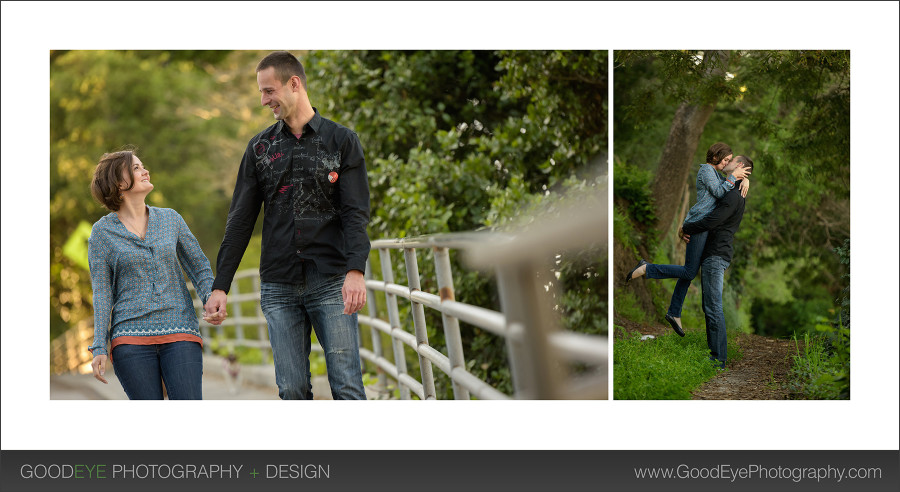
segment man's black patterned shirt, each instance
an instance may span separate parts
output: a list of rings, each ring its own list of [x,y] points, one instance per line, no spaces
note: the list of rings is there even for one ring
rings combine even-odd
[[[227,220],[225,234],[218,254],[216,278],[212,288],[228,292],[233,278],[250,239],[261,205],[265,202],[259,277],[265,282],[302,283],[303,261],[313,261],[320,272],[328,274],[343,274],[353,269],[364,272],[370,246],[366,230],[369,218],[369,192],[363,151],[356,132],[322,117],[316,110],[313,118],[304,127],[302,135],[298,138],[283,121],[279,121],[251,139],[242,158]]]

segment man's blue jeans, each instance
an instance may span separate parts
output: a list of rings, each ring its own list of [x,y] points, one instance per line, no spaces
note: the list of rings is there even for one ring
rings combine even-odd
[[[702,304],[705,316],[708,345],[711,359],[718,360],[722,368],[727,358],[727,337],[722,296],[724,284],[724,274],[730,263],[718,256],[710,256],[703,261],[701,278],[702,288]]]
[[[342,293],[344,274],[328,275],[318,273],[313,262],[305,261],[304,266],[304,281],[299,284],[261,282],[261,306],[268,323],[268,331],[273,352],[279,396],[283,399],[313,399],[309,358],[311,347],[311,330],[315,330],[318,340],[325,352],[327,372],[333,399],[366,399],[361,373],[357,314],[345,315]]]
[[[114,371],[126,394],[130,400],[163,400],[163,383],[170,400],[202,400],[202,349],[199,343],[190,341],[179,341],[169,343],[149,345],[118,345],[113,349],[112,358]]]
[[[690,240],[686,246],[685,261],[684,265],[668,265],[648,264],[646,271],[647,278],[659,279],[678,278],[668,309],[669,316],[681,318],[682,309],[687,292],[692,280],[697,274],[700,267],[700,260],[709,231],[704,231],[691,235]]]

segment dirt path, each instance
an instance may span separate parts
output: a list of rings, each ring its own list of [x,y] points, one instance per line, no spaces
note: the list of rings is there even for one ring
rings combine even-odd
[[[692,398],[696,400],[781,400],[790,398],[790,391],[785,388],[791,364],[790,356],[795,353],[795,347],[790,340],[775,339],[756,335],[740,334],[736,341],[742,353],[741,359],[728,362],[727,369],[692,392]],[[638,332],[643,335],[664,336],[675,336],[670,327],[662,325],[644,325],[617,318],[614,323],[625,327],[627,331]]]
[[[790,393],[785,387],[791,365],[790,355],[795,351],[793,343],[789,340],[774,339],[757,335],[741,334],[736,341],[743,354],[740,359],[730,363],[725,371],[692,392],[693,400],[781,400],[788,399]]]

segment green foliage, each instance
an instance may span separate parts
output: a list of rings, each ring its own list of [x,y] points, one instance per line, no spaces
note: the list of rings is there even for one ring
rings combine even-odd
[[[793,357],[793,365],[789,387],[796,397],[810,399],[850,399],[850,286],[849,271],[841,276],[841,281],[845,286],[841,291],[841,297],[837,299],[839,308],[837,316],[818,317],[814,327],[815,331],[803,333],[804,351],[800,350],[798,335],[793,335],[797,352]],[[843,246],[834,249],[841,263],[849,269],[850,257],[850,240],[846,239]]]
[[[614,400],[644,400],[691,399],[691,391],[717,375],[716,368],[708,358],[709,353],[704,331],[689,331],[684,338],[674,335],[665,335],[642,341],[639,334],[626,332],[622,326],[615,326],[618,334],[615,340],[613,376]],[[739,358],[740,354],[734,343],[734,332],[729,332],[728,357],[730,361]]]
[[[614,187],[617,200],[623,200],[627,204],[628,216],[638,223],[646,227],[654,225],[657,219],[655,212],[655,204],[650,188],[652,177],[651,173],[632,166],[627,166],[617,158],[614,165]]]
[[[843,246],[838,247],[834,250],[838,257],[841,264],[846,266],[845,273],[842,273],[841,280],[844,286],[840,292],[840,296],[837,300],[840,306],[839,323],[848,330],[850,329],[850,275],[849,271],[850,265],[850,240],[849,238],[844,241]]]
[[[796,335],[794,337],[796,352],[792,357],[793,365],[788,386],[795,398],[810,399],[850,399],[850,330],[840,324],[833,326],[826,318],[822,318],[816,328],[818,334],[803,333],[803,351]]]
[[[617,317],[621,317],[639,323],[645,323],[649,321],[647,312],[640,305],[637,301],[633,293],[623,289],[614,292],[614,309]]]

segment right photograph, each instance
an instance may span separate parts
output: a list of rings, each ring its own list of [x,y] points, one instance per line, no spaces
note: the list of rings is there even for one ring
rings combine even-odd
[[[743,51],[739,50],[614,51],[613,138],[614,241],[613,256],[613,399],[624,400],[708,399],[713,400],[850,399],[850,51],[826,50]]]

